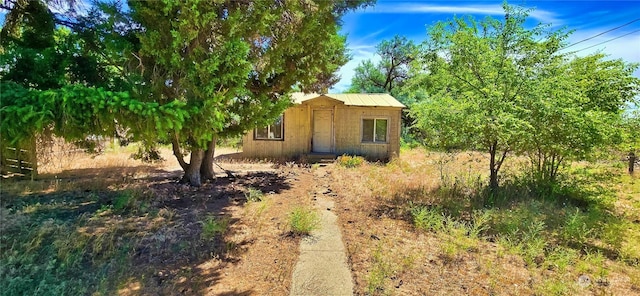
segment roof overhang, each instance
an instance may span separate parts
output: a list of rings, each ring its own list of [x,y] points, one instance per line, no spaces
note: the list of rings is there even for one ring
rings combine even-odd
[[[308,101],[320,98],[326,98],[340,102],[348,106],[375,107],[403,108],[407,107],[401,103],[389,94],[380,93],[372,94],[321,94],[313,93],[309,94],[299,93],[292,93],[292,100],[294,104],[301,104]]]

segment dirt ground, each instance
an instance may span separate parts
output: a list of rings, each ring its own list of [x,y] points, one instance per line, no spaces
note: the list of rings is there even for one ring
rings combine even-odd
[[[532,274],[521,257],[509,253],[493,242],[483,240],[461,252],[451,247],[452,241],[429,232],[417,231],[405,213],[398,212],[392,192],[405,192],[408,183],[414,188],[430,188],[436,186],[443,169],[435,159],[428,159],[417,151],[390,165],[368,164],[362,169],[347,169],[332,163],[322,168],[323,174],[315,174],[319,165],[237,160],[236,149],[218,148],[218,164],[232,175],[216,167],[218,180],[198,188],[177,184],[182,172],[168,148],[161,151],[165,161],[158,164],[145,164],[127,158],[131,151],[120,151],[96,156],[78,155],[54,161],[44,168],[39,181],[2,182],[2,208],[14,214],[3,215],[3,219],[19,218],[40,221],[55,219],[78,222],[73,225],[80,238],[87,236],[94,247],[85,249],[84,268],[93,268],[102,261],[109,261],[105,268],[104,282],[94,295],[288,295],[291,289],[291,278],[299,253],[300,238],[290,234],[287,215],[297,206],[311,206],[315,197],[322,195],[336,203],[331,211],[337,215],[357,295],[533,295],[535,285],[540,285],[540,275]],[[585,294],[620,292],[632,295],[640,292],[630,287],[626,269],[614,269],[609,272],[610,281],[603,290],[584,290]],[[118,210],[117,197],[134,190],[137,202]],[[219,234],[205,236],[205,224],[212,219],[225,225]],[[425,174],[399,174],[396,179],[380,179],[382,170],[429,172]],[[463,168],[449,168],[462,172],[483,164],[470,157]],[[257,189],[263,194],[262,201],[246,201],[251,189]],[[97,238],[105,238],[99,247],[95,246]]]
[[[218,149],[218,154],[223,155],[219,161],[220,166],[231,173],[232,177],[216,166],[218,178],[215,183],[205,185],[201,188],[195,189],[173,183],[159,184],[152,188],[163,195],[167,192],[169,196],[178,196],[186,191],[191,199],[180,198],[169,201],[165,205],[177,210],[176,216],[185,218],[206,215],[222,216],[230,220],[229,230],[218,244],[222,245],[222,255],[213,253],[211,258],[189,262],[191,270],[189,276],[181,275],[187,262],[177,262],[169,268],[161,269],[157,272],[167,279],[167,283],[155,286],[142,285],[146,288],[133,294],[173,294],[180,293],[208,295],[287,295],[291,287],[291,276],[298,257],[299,237],[291,236],[288,227],[288,215],[294,207],[309,205],[315,182],[309,168],[292,165],[279,165],[267,162],[253,162],[235,161],[226,157],[235,152],[228,148]],[[245,196],[248,188],[256,188],[265,194],[261,202],[247,203]],[[170,155],[163,168],[173,172],[176,179],[180,174],[180,169]],[[192,237],[198,236],[198,226],[191,228],[191,235],[186,228],[183,233]]]
[[[114,249],[125,249],[119,259],[109,259],[102,242],[99,251],[94,253],[96,240],[89,240],[94,246],[85,248],[85,268],[96,268],[95,257],[103,257],[122,265],[118,268],[106,267],[111,274],[105,276],[105,285],[98,294],[141,295],[288,295],[291,285],[291,275],[298,258],[300,237],[291,234],[288,224],[288,215],[294,207],[311,205],[315,181],[310,166],[264,162],[235,161],[227,156],[238,152],[227,147],[217,151],[219,165],[230,174],[217,167],[217,181],[195,188],[177,183],[181,176],[181,169],[168,149],[163,150],[164,163],[146,164],[127,158],[130,151],[109,152],[95,156],[80,154],[44,166],[38,181],[17,181],[3,180],[1,205],[11,213],[29,213],[26,219],[54,219],[58,221],[74,221],[77,232],[93,238],[108,237]],[[119,211],[115,211],[118,195],[124,192],[140,192],[141,202]],[[208,218],[226,223],[224,231],[211,237],[203,237],[204,226]],[[262,192],[261,201],[248,202],[246,197],[251,187]],[[59,203],[66,205],[60,210]],[[12,214],[2,217],[10,219]],[[149,201],[143,196],[151,196]]]

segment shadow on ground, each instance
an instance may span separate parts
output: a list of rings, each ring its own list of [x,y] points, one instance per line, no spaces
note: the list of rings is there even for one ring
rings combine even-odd
[[[287,178],[275,172],[250,172],[234,178],[220,178],[199,188],[178,184],[179,175],[150,167],[142,166],[130,168],[86,169],[68,171],[55,175],[44,175],[36,181],[3,180],[1,205],[2,215],[0,246],[3,250],[0,260],[8,272],[0,274],[0,283],[8,294],[32,294],[36,291],[57,294],[92,294],[96,292],[104,294],[179,294],[200,295],[219,281],[226,266],[238,263],[254,241],[229,241],[239,229],[240,221],[231,214],[246,202],[245,193],[248,187],[260,188],[264,193],[279,193],[292,187]],[[231,291],[228,295],[248,295],[254,292],[248,291]],[[51,268],[56,272],[43,272]]]

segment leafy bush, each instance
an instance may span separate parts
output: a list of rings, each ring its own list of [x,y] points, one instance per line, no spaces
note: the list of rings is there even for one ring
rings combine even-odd
[[[336,161],[338,164],[344,167],[351,168],[358,167],[362,165],[365,161],[364,157],[358,156],[351,156],[346,154],[342,154],[344,155],[338,157]]]
[[[320,221],[317,213],[313,210],[300,207],[296,207],[289,215],[289,222],[292,233],[298,235],[308,235],[312,231],[318,228]]]

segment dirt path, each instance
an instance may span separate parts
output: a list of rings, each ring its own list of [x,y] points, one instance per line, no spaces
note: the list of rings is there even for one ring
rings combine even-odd
[[[337,223],[337,216],[332,212],[334,205],[331,190],[328,186],[327,174],[327,168],[321,167],[314,172],[314,178],[316,182],[314,195],[315,199],[314,205],[320,214],[320,222],[319,229],[312,232],[310,236],[304,239],[300,245],[300,255],[293,273],[291,295],[353,295],[353,282],[350,270],[348,265],[340,229]]]

